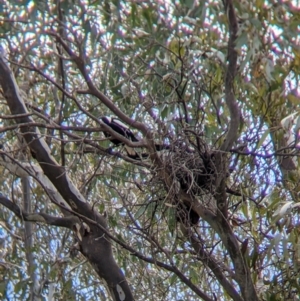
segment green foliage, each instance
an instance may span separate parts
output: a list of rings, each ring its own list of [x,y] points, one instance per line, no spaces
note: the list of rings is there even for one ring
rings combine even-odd
[[[173,1],[169,2],[149,1],[60,1],[63,19],[59,21],[59,8],[50,1],[9,1],[1,6],[0,33],[1,42],[8,50],[11,63],[19,84],[28,83],[26,102],[40,111],[33,110],[36,122],[49,123],[42,116],[61,121],[64,126],[93,128],[95,132],[68,130],[71,136],[61,130],[39,128],[45,138],[51,137],[49,144],[53,156],[61,163],[61,147],[65,150],[66,169],[80,190],[100,213],[105,213],[111,231],[116,237],[145,255],[161,262],[171,262],[166,254],[175,255],[176,264],[197,287],[218,299],[231,299],[206,265],[200,263],[194,251],[177,226],[175,208],[167,206],[170,202],[163,183],[155,178],[150,161],[138,165],[104,154],[103,150],[111,145],[98,130],[99,126],[88,114],[96,117],[115,114],[88,90],[87,84],[73,61],[64,50],[58,53],[57,40],[50,32],[59,33],[63,24],[63,39],[76,55],[81,53],[86,72],[97,88],[113,101],[116,106],[130,117],[147,125],[154,134],[156,142],[168,144],[173,138],[178,144],[187,141],[195,146],[199,137],[212,149],[217,149],[224,140],[231,117],[225,101],[224,91],[227,60],[228,25],[221,1]],[[299,12],[295,2],[260,1],[235,3],[240,25],[236,42],[238,53],[238,68],[235,81],[234,92],[242,112],[242,124],[233,150],[228,155],[231,172],[228,176],[226,187],[237,193],[228,196],[230,223],[239,242],[249,238],[247,263],[251,269],[253,281],[262,300],[291,300],[300,294],[299,273],[299,220],[297,207],[276,219],[273,214],[288,202],[298,202],[299,188],[299,164],[298,149],[286,145],[286,133],[280,123],[283,118],[299,110],[300,91]],[[58,264],[59,259],[69,260],[69,251],[74,243],[72,237],[61,229],[35,224],[34,239],[34,254],[38,279],[56,283],[56,295],[69,300],[84,298],[87,292],[87,300],[106,300],[107,295],[102,291],[99,280],[80,256],[63,265]],[[142,300],[196,300],[196,295],[174,274],[156,265],[139,261],[119,246],[114,245],[118,262],[122,262],[136,295]],[[24,248],[21,242],[23,224],[10,211],[1,208],[1,232],[6,238],[3,259],[9,266],[0,283],[0,294],[26,300],[29,290]],[[201,220],[197,232],[208,253],[215,256],[216,261],[232,268],[227,252],[214,231]],[[32,180],[31,189],[34,210],[60,216],[60,210],[53,205],[38,184]],[[22,192],[19,180],[2,168],[2,192],[21,204]],[[16,139],[16,130],[3,131],[4,144],[12,149]],[[287,158],[294,159],[295,167],[289,170],[283,162]],[[11,115],[5,103],[1,100],[1,115]],[[0,126],[4,128],[15,124],[11,119],[3,119]],[[128,95],[122,95],[122,85],[128,87]],[[63,72],[58,68],[60,59],[64,59]],[[160,118],[165,128],[155,120],[154,115]],[[150,243],[147,235],[151,236],[158,244]],[[47,295],[48,289],[45,284],[41,291]],[[132,129],[138,137],[143,136],[136,129]],[[294,124],[292,131],[299,129],[299,124]],[[123,154],[121,147],[113,149]],[[87,139],[98,146],[88,144]]]

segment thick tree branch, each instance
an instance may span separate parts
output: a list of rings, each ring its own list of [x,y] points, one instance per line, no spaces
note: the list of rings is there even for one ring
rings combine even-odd
[[[0,150],[0,164],[9,170],[13,174],[21,178],[29,176],[33,177],[42,187],[45,191],[51,200],[60,205],[62,208],[71,209],[69,205],[62,197],[53,184],[49,180],[40,167],[34,164],[26,162],[20,162],[16,160],[6,153]]]
[[[201,290],[189,279],[183,274],[171,260],[171,265],[160,261],[155,258],[148,257],[143,254],[139,252],[135,249],[121,240],[112,235],[108,230],[98,223],[92,220],[87,217],[83,216],[76,212],[76,216],[77,216],[87,223],[96,227],[102,230],[110,239],[130,252],[134,256],[148,263],[154,264],[166,270],[174,273],[184,283],[193,291],[200,297],[204,300],[209,301],[213,300],[205,293]],[[157,247],[159,245],[156,243]]]
[[[64,168],[59,165],[51,155],[49,147],[41,136],[38,130],[34,127],[22,127],[20,130],[27,144],[34,153],[43,171],[53,184],[64,199],[70,206],[72,210],[92,219],[98,224],[101,224],[105,229],[106,225],[106,219],[95,211],[91,205],[87,203],[85,199],[72,182],[68,176]],[[88,231],[84,231],[84,235],[80,240],[80,250],[88,259],[99,276],[105,280],[114,300],[127,301],[133,300],[133,296],[126,280],[122,272],[116,263],[113,256],[110,241],[103,231],[92,224]],[[28,112],[17,85],[13,74],[9,66],[4,53],[1,48],[0,55],[0,83],[2,87],[4,96],[13,115],[28,114]],[[20,124],[34,122],[30,116],[23,117],[16,117],[15,121]]]
[[[25,221],[24,226],[25,233],[24,238],[25,253],[27,261],[27,271],[30,276],[31,281],[30,288],[30,293],[29,300],[36,301],[36,296],[40,288],[38,280],[37,282],[37,277],[35,260],[33,250],[34,239],[33,232],[33,226],[31,222]],[[28,175],[27,177],[20,178],[22,183],[23,205],[23,211],[28,212],[32,212],[32,202],[30,188],[30,179]],[[23,151],[21,154],[21,159],[25,158]],[[21,145],[22,148],[26,148],[26,145]]]
[[[230,114],[230,120],[229,129],[225,140],[221,146],[220,151],[216,153],[216,163],[218,176],[217,178],[215,198],[216,198],[218,207],[217,216],[217,221],[215,225],[222,241],[228,251],[232,261],[236,275],[236,280],[240,288],[243,297],[245,301],[251,300],[255,301],[258,300],[257,293],[256,293],[249,269],[240,250],[238,242],[228,222],[227,216],[228,214],[228,208],[226,190],[226,178],[227,166],[226,153],[231,149],[237,138],[240,121],[240,112],[234,93],[234,79],[236,74],[237,60],[237,52],[235,48],[235,44],[237,36],[238,25],[232,0],[226,0],[224,3],[225,11],[228,17],[229,29],[228,56],[228,62],[225,79],[225,98]]]
[[[229,282],[221,269],[219,264],[215,261],[212,255],[206,251],[205,251],[203,246],[199,240],[198,241],[193,233],[189,233],[188,229],[184,227],[181,227],[182,231],[184,232],[185,236],[189,238],[191,242],[192,246],[200,258],[201,261],[206,265],[207,265],[223,287],[224,289],[228,294],[234,301],[243,301],[239,294],[235,289],[233,285]]]
[[[240,121],[240,110],[237,103],[234,93],[234,79],[236,74],[237,68],[237,51],[235,47],[236,45],[238,26],[237,20],[232,0],[227,0],[224,4],[226,14],[228,18],[229,28],[228,57],[228,63],[225,78],[225,100],[229,110],[230,114],[230,120],[229,129],[225,140],[222,145],[220,149],[223,151],[229,151],[233,145],[237,138]]]
[[[77,224],[81,222],[77,216],[60,217],[56,217],[43,213],[29,213],[22,210],[21,210],[19,206],[4,196],[0,194],[0,203],[11,211],[20,219],[29,222],[37,222],[55,226],[67,228],[73,230],[76,223]]]

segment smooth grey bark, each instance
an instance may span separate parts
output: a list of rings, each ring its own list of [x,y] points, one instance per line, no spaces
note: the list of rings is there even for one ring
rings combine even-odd
[[[33,234],[32,223],[25,221],[24,226],[25,231],[24,236],[25,250],[27,262],[28,264],[27,269],[30,276],[31,282],[31,290],[30,301],[36,301],[41,300],[39,296],[39,286],[37,281],[36,268],[37,268],[35,263],[33,251]],[[21,179],[22,184],[23,196],[23,207],[26,212],[31,212],[31,208],[30,185],[30,181],[29,176]]]
[[[107,227],[105,218],[92,208],[74,185],[68,176],[64,168],[57,163],[50,153],[50,149],[35,127],[24,127],[19,129],[30,149],[35,155],[38,162],[45,174],[53,184],[64,199],[69,204],[75,215],[79,214],[98,223],[105,228]],[[112,252],[111,243],[105,232],[93,224],[90,224],[88,230],[84,227],[81,234],[78,238],[79,248],[83,255],[87,258],[98,275],[105,280],[112,296],[114,300],[127,301],[134,300],[133,296],[126,279],[124,275],[114,259]],[[4,96],[12,114],[27,114],[28,112],[20,93],[18,86],[11,70],[5,57],[5,53],[1,47],[0,60],[0,83],[2,87]],[[16,123],[21,124],[33,122],[31,116],[15,117]],[[75,234],[78,234],[77,229],[74,229]]]

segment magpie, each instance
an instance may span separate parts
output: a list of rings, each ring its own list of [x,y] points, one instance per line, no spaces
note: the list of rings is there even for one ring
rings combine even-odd
[[[128,127],[128,126],[123,123],[119,120],[117,118],[104,116],[105,117],[101,117],[101,120],[108,126],[117,133],[132,141],[133,142],[137,142],[139,141]],[[135,150],[131,147],[125,145],[125,147],[127,154],[130,158],[137,159],[139,158],[139,156]],[[110,141],[117,146],[125,144],[123,142],[116,138],[112,137],[110,133],[104,131],[104,133],[105,137],[109,138]]]
[[[117,133],[132,141],[133,142],[137,142],[139,141],[132,132],[127,125],[126,125],[116,118],[112,117],[102,116],[104,117],[101,117],[102,122],[104,123]],[[127,153],[128,157],[135,159],[146,158],[150,157],[148,156],[150,155],[144,153],[139,155],[133,148],[126,145],[125,144],[125,149]],[[104,133],[105,137],[109,138],[110,141],[117,146],[122,145],[124,145],[124,143],[118,139],[113,137],[112,137],[110,133],[104,131]],[[168,150],[171,148],[167,145],[165,145],[155,144],[155,149],[158,151],[164,150]]]

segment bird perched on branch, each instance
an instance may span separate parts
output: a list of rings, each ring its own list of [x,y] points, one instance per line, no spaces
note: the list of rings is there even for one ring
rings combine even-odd
[[[108,126],[117,133],[132,141],[133,142],[137,142],[139,141],[132,132],[127,125],[126,125],[119,120],[117,118],[104,116],[105,117],[101,117],[101,120]],[[104,133],[105,137],[109,138],[110,141],[117,146],[122,145],[124,145],[124,143],[118,139],[113,137],[110,133],[104,131]],[[126,153],[127,151],[128,156],[132,158],[137,159],[139,158],[139,156],[135,150],[131,147],[125,145]]]
[[[117,133],[130,140],[133,142],[139,142],[139,139],[137,139],[128,126],[123,123],[119,120],[117,118],[104,116],[105,117],[101,117],[102,122],[104,123]],[[105,131],[104,132],[105,137],[109,138],[110,141],[117,146],[121,145],[125,145],[125,147],[128,157],[132,158],[137,160],[143,158],[148,158],[149,156],[150,155],[144,153],[142,154],[138,154],[133,148],[126,145],[121,141],[118,139],[114,137],[109,133]],[[167,145],[155,144],[155,149],[158,151],[167,150],[171,148]]]

